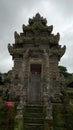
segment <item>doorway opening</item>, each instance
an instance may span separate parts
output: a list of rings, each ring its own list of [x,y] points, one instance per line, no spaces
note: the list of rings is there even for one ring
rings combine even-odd
[[[28,92],[28,102],[32,104],[40,104],[41,102],[41,68],[42,70],[41,64],[30,64],[30,74],[29,79]]]

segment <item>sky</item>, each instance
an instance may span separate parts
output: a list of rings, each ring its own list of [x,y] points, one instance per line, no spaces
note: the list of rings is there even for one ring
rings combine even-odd
[[[22,26],[23,24],[27,25],[28,23],[28,19],[33,17],[37,13],[39,12],[41,15],[42,16],[47,19],[47,25],[53,25],[53,33],[56,34],[57,34],[58,31],[60,34],[60,40],[59,44],[63,46],[66,45],[66,52],[62,58],[59,64],[66,67],[68,71],[68,72],[73,73],[73,0],[0,0],[0,72],[3,73],[7,72],[12,69],[13,65],[12,56],[11,57],[7,49],[8,43],[13,44],[14,42],[14,31],[17,31],[18,33],[22,32]]]

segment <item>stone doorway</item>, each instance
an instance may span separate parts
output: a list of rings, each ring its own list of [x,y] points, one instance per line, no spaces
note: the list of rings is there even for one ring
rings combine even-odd
[[[28,90],[28,103],[31,104],[40,104],[41,102],[41,64],[30,64],[30,73],[29,77]]]

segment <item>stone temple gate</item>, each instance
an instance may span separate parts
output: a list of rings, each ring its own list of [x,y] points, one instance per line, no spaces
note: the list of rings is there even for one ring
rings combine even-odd
[[[16,32],[14,33],[15,39],[15,43],[12,45],[9,44],[8,47],[9,52],[12,57],[14,61],[14,66],[12,69],[11,88],[10,93],[14,95],[15,96],[19,96],[19,103],[17,109],[17,117],[22,118],[23,118],[24,122],[23,124],[25,130],[31,130],[35,129],[40,130],[45,129],[52,128],[51,122],[53,121],[52,110],[54,104],[58,103],[62,104],[61,100],[62,96],[62,93],[64,80],[61,74],[59,73],[58,64],[61,58],[65,52],[66,48],[65,45],[62,49],[61,45],[59,45],[60,34],[58,32],[57,35],[52,34],[53,28],[52,24],[51,26],[49,26],[47,25],[47,21],[45,18],[41,17],[39,13],[38,13],[31,19],[29,19],[29,22],[27,26],[23,25],[23,32],[19,34]],[[23,113],[23,109],[25,109],[24,114]]]

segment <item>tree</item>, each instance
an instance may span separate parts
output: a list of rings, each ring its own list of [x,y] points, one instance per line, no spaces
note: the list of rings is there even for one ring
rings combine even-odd
[[[60,73],[64,75],[63,76],[67,79],[71,79],[72,81],[73,77],[73,74],[68,72],[67,73],[67,68],[63,66],[59,66]]]

